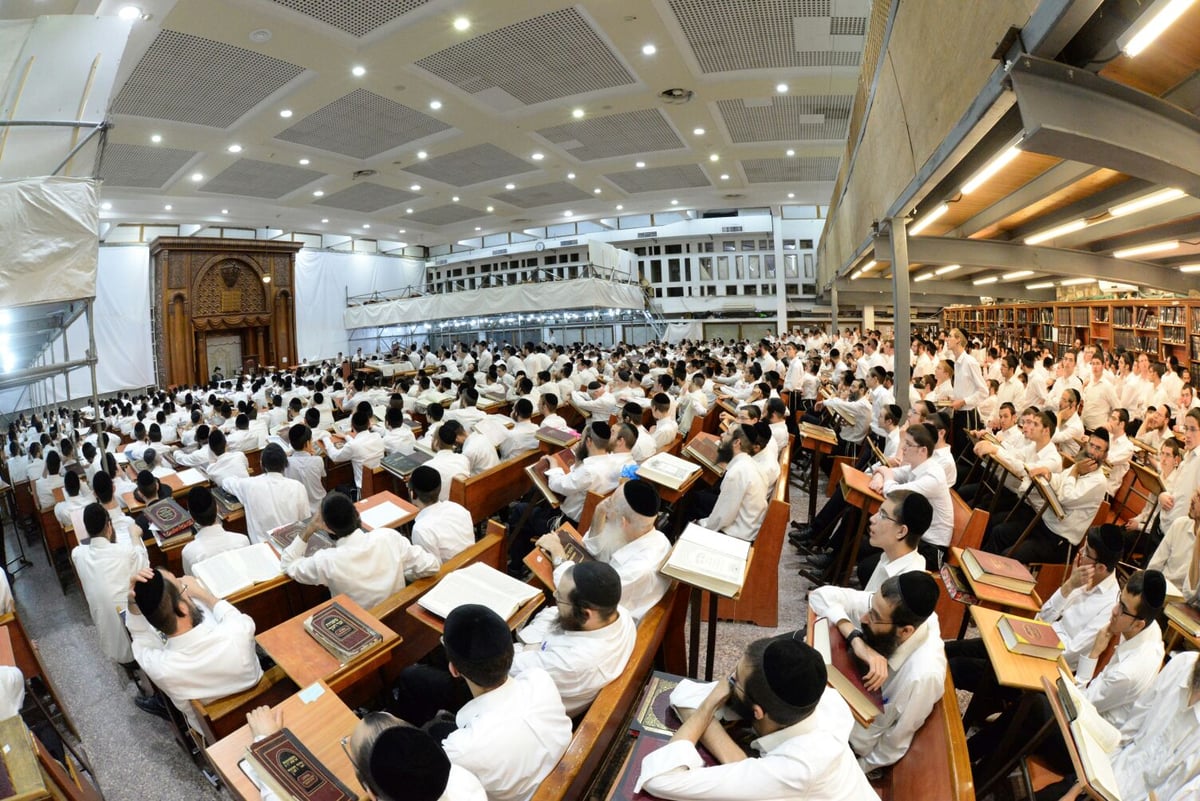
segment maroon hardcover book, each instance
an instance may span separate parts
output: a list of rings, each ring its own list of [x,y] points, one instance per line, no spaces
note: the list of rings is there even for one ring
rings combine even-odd
[[[314,613],[306,627],[318,642],[327,647],[333,646],[336,655],[351,657],[381,640],[381,636],[336,602],[332,602]]]
[[[358,796],[349,789],[304,746],[289,729],[285,728],[251,745],[249,749],[250,758],[260,773],[260,777],[283,798],[291,797],[301,801],[357,801]]]

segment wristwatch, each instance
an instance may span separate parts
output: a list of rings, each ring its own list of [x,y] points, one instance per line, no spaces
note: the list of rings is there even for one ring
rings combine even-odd
[[[854,641],[863,637],[862,631],[855,629],[848,635],[845,638],[847,648],[850,649]]]

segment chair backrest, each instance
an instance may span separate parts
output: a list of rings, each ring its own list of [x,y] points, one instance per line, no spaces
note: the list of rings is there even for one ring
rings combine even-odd
[[[924,723],[916,732],[905,755],[893,765],[887,778],[890,791],[885,797],[896,799],[921,799],[925,801],[974,801],[975,793],[969,756],[955,689],[950,675],[947,671],[943,696],[935,705]]]
[[[523,469],[539,460],[542,455],[537,449],[511,457],[491,468],[471,477],[457,476],[453,478],[448,496],[450,500],[460,504],[471,513],[473,523],[477,525],[529,492],[533,484]]]
[[[990,515],[985,509],[969,507],[954,489],[950,491],[954,514],[954,525],[951,546],[964,548],[980,548]]]
[[[194,717],[206,744],[211,745],[244,725],[246,713],[261,705],[274,706],[296,692],[298,688],[287,676],[281,667],[275,665],[263,673],[259,682],[250,688],[207,703],[196,700],[190,702]]]
[[[591,491],[586,494],[584,506],[581,512],[577,530],[582,535],[587,533],[589,529],[597,507],[601,501],[608,497],[611,493],[602,494]]]

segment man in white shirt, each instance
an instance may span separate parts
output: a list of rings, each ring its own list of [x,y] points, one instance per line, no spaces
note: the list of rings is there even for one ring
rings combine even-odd
[[[1126,409],[1116,408],[1111,411],[1106,426],[1109,436],[1109,445],[1107,453],[1107,463],[1111,466],[1107,479],[1107,492],[1115,497],[1129,468],[1130,462],[1136,448],[1125,433],[1130,420],[1130,414]]]
[[[868,523],[869,546],[880,551],[878,560],[871,559],[874,566],[868,571],[866,561],[859,561],[858,576],[865,592],[874,592],[889,578],[909,571],[926,569],[926,557],[917,549],[933,518],[934,511],[927,497],[915,490],[895,489],[888,493],[876,514],[872,515]]]
[[[248,460],[244,452],[228,450],[225,436],[220,430],[213,430],[209,435],[208,447],[213,459],[210,463],[201,467],[213,483],[219,486],[227,479],[238,478],[245,478],[249,477]]]
[[[79,544],[72,550],[71,557],[96,628],[102,652],[116,663],[125,664],[133,662],[133,653],[121,617],[126,608],[131,579],[141,570],[149,567],[148,555],[142,542],[140,530],[134,529],[128,541],[116,543],[112,521],[108,513],[100,503],[90,503],[82,511],[84,530]]]
[[[269,443],[263,450],[261,458],[262,474],[253,477],[224,479],[221,488],[232,494],[243,503],[248,535],[252,543],[265,541],[271,529],[307,518],[310,514],[308,495],[303,485],[298,481],[284,477],[283,472],[287,465],[287,457],[277,443]]]
[[[655,437],[646,430],[642,425],[644,411],[642,406],[635,402],[630,402],[621,406],[620,419],[634,428],[637,434],[637,439],[631,450],[632,459],[639,464],[654,455],[658,450]]]
[[[533,410],[532,403],[526,399],[519,399],[514,403],[512,417],[514,422],[505,439],[499,446],[501,460],[507,460],[517,455],[538,449],[539,445],[536,436],[539,427],[531,421]]]
[[[954,440],[953,449],[956,458],[968,447],[969,441],[965,432],[980,428],[976,409],[987,397],[989,392],[978,360],[967,351],[967,340],[965,335],[959,328],[954,328],[947,339],[947,343],[953,356],[953,396],[952,400]]]
[[[752,542],[757,536],[767,509],[767,496],[766,485],[752,458],[752,444],[745,426],[736,425],[731,427],[722,438],[718,450],[718,462],[727,465],[718,495],[708,515],[696,521],[698,525]]]
[[[541,426],[566,430],[570,428],[563,417],[556,412],[561,398],[553,393],[543,393],[537,401],[537,407],[542,416]]]
[[[1081,418],[1078,413],[1080,398],[1079,392],[1073,388],[1066,388],[1059,394],[1057,421],[1057,427],[1051,441],[1060,452],[1073,459],[1079,453],[1085,434]]]
[[[672,412],[672,403],[669,395],[661,392],[654,395],[650,405],[652,417],[654,421],[651,432],[654,438],[657,451],[670,446],[680,430]]]
[[[187,575],[192,575],[192,570],[195,565],[211,557],[229,550],[246,547],[250,544],[248,537],[242,533],[226,531],[217,519],[217,508],[211,491],[208,487],[198,486],[190,489],[188,496],[188,510],[196,523],[197,529],[193,540],[185,545],[181,553],[183,572]]]
[[[370,430],[371,415],[363,411],[355,411],[351,419],[352,434],[347,435],[323,433],[324,444],[330,459],[335,462],[351,461],[356,491],[361,493],[363,468],[377,468],[385,453],[384,441],[380,435]]]
[[[859,768],[847,741],[852,721],[847,704],[834,692],[826,692],[827,670],[819,654],[805,643],[788,638],[772,638],[751,642],[728,680],[719,681],[695,710],[683,710],[686,720],[666,745],[645,756],[635,789],[665,799],[808,799],[815,801],[877,801],[878,797]],[[731,707],[749,722],[757,738],[751,743],[757,756],[750,758],[714,720],[723,707]],[[720,764],[707,767],[696,748],[701,741]]]
[[[893,764],[906,753],[913,736],[925,721],[936,702],[943,697],[947,662],[934,609],[939,593],[938,585],[930,575],[921,571],[912,571],[887,579],[875,593],[830,586],[820,588],[810,592],[809,601],[815,614],[838,626],[851,650],[867,667],[864,684],[868,690],[881,690],[884,700],[883,710],[868,727],[856,724],[850,736],[850,743],[864,772]],[[853,623],[859,621],[861,629]]]
[[[1016,447],[1000,446],[988,441],[979,441],[974,448],[975,455],[990,457],[1002,463],[1005,469],[1004,479],[999,490],[1001,497],[996,508],[1013,510],[1007,520],[1007,525],[1016,528],[1019,535],[1041,507],[1040,498],[1033,492],[1020,503],[1031,483],[1030,472],[1043,467],[1048,474],[1062,471],[1062,459],[1051,440],[1057,426],[1056,417],[1048,412],[1029,410],[1021,415],[1021,425],[1026,442]],[[968,485],[959,490],[960,496],[970,505],[984,500],[978,497],[978,485]],[[997,515],[989,524],[989,531],[1005,520]]]
[[[403,535],[389,528],[378,528],[364,532],[358,512],[349,497],[339,492],[332,492],[323,500],[319,514],[313,516],[305,530],[281,553],[280,568],[298,583],[327,586],[333,596],[344,593],[361,606],[368,609],[377,605],[404,587],[406,582],[436,573],[441,562],[426,550],[409,542]],[[326,530],[335,545],[305,556],[309,540],[318,528]]]
[[[439,500],[442,479],[437,470],[422,464],[414,470],[409,482],[411,500],[419,511],[413,523],[412,542],[434,556],[441,565],[475,543],[475,530],[470,512],[459,504],[448,500]]]
[[[1101,356],[1095,356],[1090,360],[1091,375],[1083,390],[1082,396],[1083,400],[1081,416],[1085,430],[1091,430],[1105,425],[1112,410],[1119,407],[1119,400],[1114,386],[1104,374],[1104,365]]]
[[[441,476],[441,488],[438,500],[447,500],[452,481],[456,476],[469,477],[471,473],[471,467],[468,458],[459,452],[459,445],[462,439],[462,426],[456,421],[447,421],[440,426],[433,442],[434,457],[425,464],[439,472]]]
[[[901,466],[893,468],[884,464],[876,468],[869,486],[886,495],[898,490],[916,492],[926,497],[932,508],[932,519],[917,548],[925,558],[928,569],[935,570],[939,568],[952,538],[954,526],[954,511],[944,470],[939,462],[932,458],[936,443],[936,434],[927,423],[910,427],[901,437]]]
[[[54,494],[54,490],[63,486],[64,482],[61,465],[61,457],[57,451],[50,451],[45,460],[45,476],[34,480],[34,486],[39,507],[43,509],[52,509],[57,502]]]
[[[228,602],[217,598],[196,579],[178,579],[166,570],[148,568],[137,572],[132,583],[126,625],[132,638],[133,654],[144,673],[199,730],[191,711],[189,700],[210,701],[253,687],[263,674],[255,648],[253,619],[237,610]]]
[[[314,453],[311,430],[305,423],[297,423],[288,429],[288,437],[292,452],[288,459],[284,473],[285,477],[298,481],[305,487],[311,514],[315,514],[327,493],[324,483],[326,472],[324,459]]]
[[[72,516],[92,501],[91,493],[83,489],[79,476],[72,471],[68,471],[63,478],[64,499],[54,505],[54,513],[59,525],[65,529],[72,525]]]

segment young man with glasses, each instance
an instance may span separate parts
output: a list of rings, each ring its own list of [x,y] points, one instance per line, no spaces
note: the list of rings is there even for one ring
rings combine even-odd
[[[912,427],[902,435],[900,455],[902,463],[900,467],[880,466],[869,483],[871,488],[886,495],[899,491],[915,492],[925,497],[932,508],[932,519],[916,547],[925,558],[927,569],[937,570],[940,566],[953,533],[953,506],[944,470],[941,464],[932,458],[937,440],[932,427],[927,424]]]
[[[1179,588],[1185,598],[1193,594],[1200,583],[1200,519],[1200,488],[1190,498],[1187,516],[1176,520],[1167,531],[1165,536],[1154,551],[1147,566],[1150,570],[1160,570],[1169,581]],[[1164,461],[1170,457],[1165,455]]]
[[[853,721],[846,703],[834,690],[825,688],[827,672],[819,653],[802,642],[785,636],[751,642],[728,681],[718,681],[697,708],[680,710],[685,721],[668,744],[644,757],[636,789],[664,799],[760,799],[803,798],[815,801],[877,801],[878,797],[855,762],[846,738]],[[714,718],[724,706],[735,710],[749,723],[757,737],[751,744],[757,756],[749,758]],[[720,764],[706,767],[695,746],[701,741]]]
[[[934,608],[940,591],[935,579],[923,571],[911,571],[887,579],[875,593],[830,586],[812,590],[808,598],[813,612],[838,627],[851,651],[868,667],[863,682],[868,690],[881,690],[884,700],[883,710],[868,727],[855,723],[849,740],[864,773],[890,765],[905,755],[913,737],[944,692],[947,661]]]

